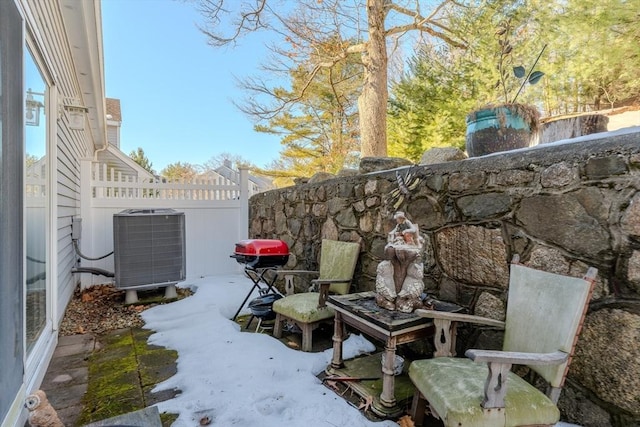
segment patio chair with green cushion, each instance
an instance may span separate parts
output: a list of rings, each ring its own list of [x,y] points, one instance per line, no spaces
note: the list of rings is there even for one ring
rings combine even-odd
[[[597,270],[591,267],[583,278],[574,278],[533,269],[519,264],[516,256],[511,266],[503,347],[503,351],[466,350],[466,358],[440,357],[412,362],[409,369],[409,376],[416,388],[411,411],[416,425],[422,425],[427,406],[432,414],[443,421],[445,426],[465,427],[470,426],[551,426],[558,422],[560,414],[556,405],[563,385],[591,295]],[[415,310],[420,316],[433,318],[436,325],[436,342],[456,341],[446,335],[455,329],[456,322],[462,321],[495,326],[503,322],[477,316],[421,310]],[[510,370],[513,364],[527,365],[548,383],[547,394],[543,393]],[[441,348],[439,354],[447,353]]]
[[[278,338],[282,335],[283,322],[288,321],[298,326],[302,332],[302,351],[312,351],[312,332],[323,322],[334,319],[334,311],[325,305],[329,293],[347,294],[350,289],[360,249],[360,243],[335,241],[326,239],[322,240],[319,271],[277,271],[289,278],[294,275],[314,274],[319,277],[312,280],[312,288],[318,287],[318,292],[308,292],[289,295],[274,302],[273,307],[276,316],[273,335]]]

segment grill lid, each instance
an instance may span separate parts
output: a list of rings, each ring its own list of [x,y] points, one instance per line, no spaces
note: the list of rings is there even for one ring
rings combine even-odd
[[[287,263],[289,256],[289,249],[286,243],[280,240],[262,239],[250,239],[238,242],[235,246],[235,252],[231,257],[236,259],[238,263],[244,264],[248,267],[253,268],[266,268],[281,267]]]
[[[267,239],[246,239],[248,240],[243,240],[235,244],[235,253],[243,255],[289,255],[289,249],[287,244],[283,240]]]

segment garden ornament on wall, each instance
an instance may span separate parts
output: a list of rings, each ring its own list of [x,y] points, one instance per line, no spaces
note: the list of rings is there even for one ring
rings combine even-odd
[[[466,138],[466,150],[469,157],[475,157],[502,151],[529,147],[534,143],[537,135],[539,123],[539,112],[535,106],[517,103],[518,98],[527,83],[531,85],[538,83],[545,73],[534,70],[546,47],[545,44],[528,72],[522,65],[511,66],[513,48],[509,39],[513,30],[511,22],[506,21],[501,24],[496,32],[498,39],[499,49],[497,69],[499,73],[499,79],[495,86],[501,90],[503,99],[503,104],[489,105],[468,114],[466,121],[467,125]],[[510,95],[517,89],[516,95]]]
[[[404,202],[409,200],[411,196],[411,191],[417,188],[421,181],[421,177],[417,175],[418,167],[412,166],[407,171],[403,176],[399,171],[396,171],[396,177],[397,187],[390,192],[387,197],[387,204],[393,207],[396,211]]]
[[[388,242],[384,250],[384,260],[377,266],[376,287],[376,304],[383,308],[408,313],[412,312],[417,308],[422,308],[421,296],[424,289],[423,276],[422,251],[424,240],[420,235],[418,226],[410,221],[403,212],[398,211],[393,215],[397,225],[388,233]]]

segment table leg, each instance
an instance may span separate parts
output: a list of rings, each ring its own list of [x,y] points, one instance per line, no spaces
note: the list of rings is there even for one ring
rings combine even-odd
[[[395,392],[394,393],[395,385],[395,380],[394,369],[396,349],[396,337],[389,337],[386,344],[385,353],[386,360],[382,368],[383,379],[382,390],[380,397],[380,403],[385,407],[393,407],[396,405]]]
[[[329,373],[334,370],[339,369],[344,367],[343,360],[343,353],[344,330],[342,318],[342,314],[336,311],[334,321],[333,349],[333,354],[331,362],[329,369]]]

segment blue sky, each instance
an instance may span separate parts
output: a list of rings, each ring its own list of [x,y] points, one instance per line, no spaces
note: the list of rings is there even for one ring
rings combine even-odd
[[[206,38],[195,26],[203,21],[192,3],[173,0],[102,0],[103,41],[104,45],[106,97],[121,99],[122,113],[121,150],[127,154],[140,146],[158,172],[170,163],[181,162],[201,164],[215,156],[225,152],[240,156],[259,166],[264,166],[279,157],[280,143],[278,138],[253,131],[253,122],[235,107],[230,100],[243,98],[247,95],[238,88],[234,78],[258,74],[258,68],[269,53],[264,45],[265,34],[242,39],[236,47],[216,48],[207,45]]]

